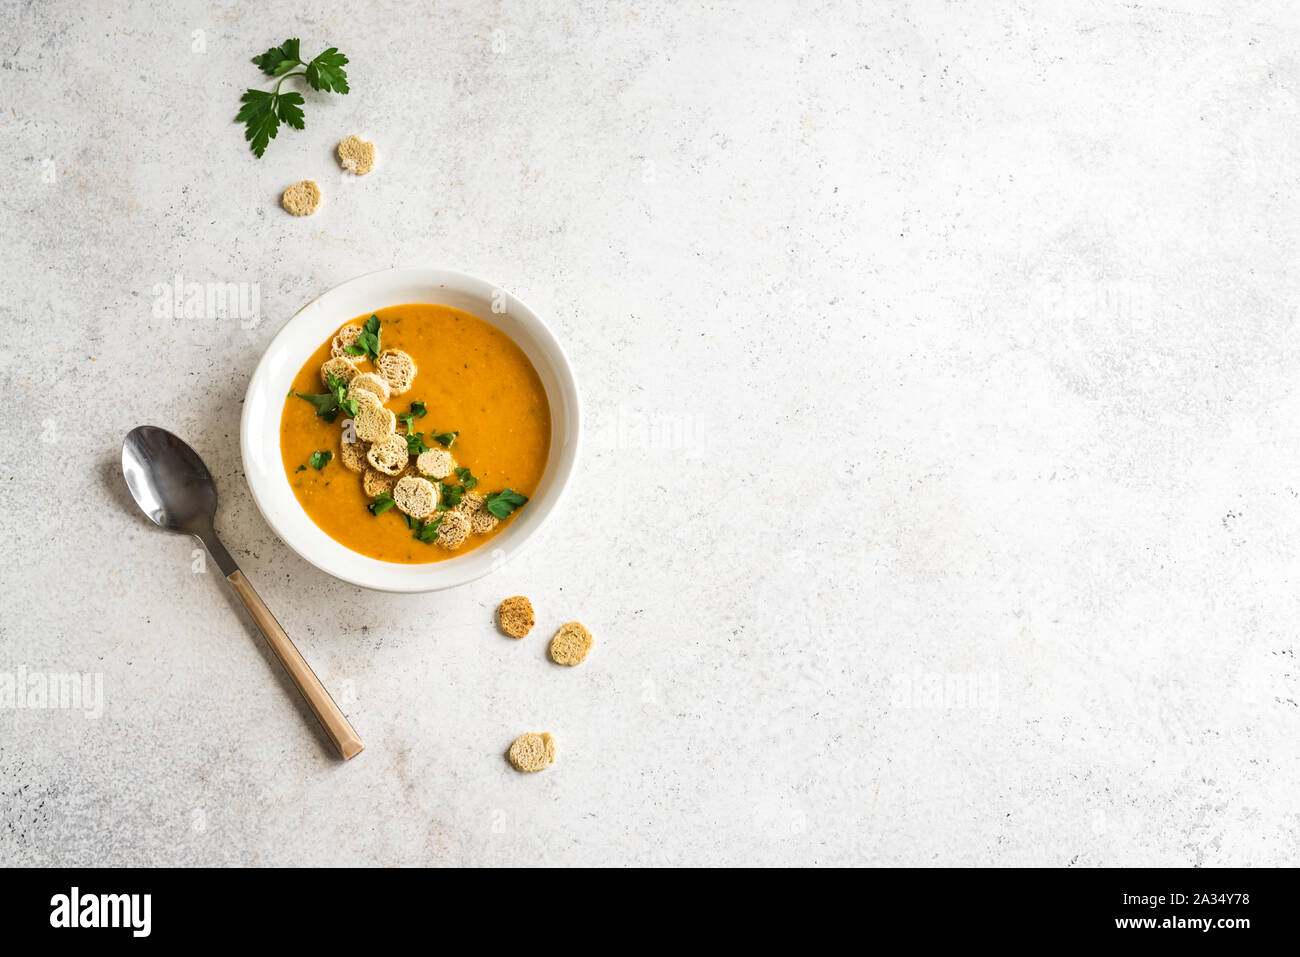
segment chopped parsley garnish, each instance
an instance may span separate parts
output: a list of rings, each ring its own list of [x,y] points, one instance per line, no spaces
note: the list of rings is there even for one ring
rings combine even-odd
[[[463,485],[449,485],[439,482],[440,493],[439,510],[448,510],[457,506],[460,502],[466,492],[466,487]]]
[[[330,374],[329,379],[329,393],[309,395],[291,391],[291,394],[310,402],[316,409],[316,414],[329,423],[333,423],[340,408],[352,417],[358,413],[356,400],[346,398],[347,382]]]
[[[414,421],[417,418],[423,418],[427,413],[427,409],[424,402],[411,402],[410,412],[398,413],[396,417],[405,427],[408,435],[415,432]]]
[[[408,451],[410,455],[417,456],[430,449],[423,441],[423,437],[421,433],[411,433],[406,436]]]
[[[303,109],[305,101],[300,92],[281,92],[282,83],[294,77],[302,77],[313,90],[348,94],[347,74],[343,68],[349,59],[332,46],[309,62],[300,59],[300,39],[294,38],[251,59],[265,74],[279,79],[273,91],[248,89],[241,98],[241,107],[235,121],[244,123],[246,127],[245,137],[255,155],[261,158],[270,140],[276,137],[281,121],[300,131],[305,126]],[[305,68],[294,72],[297,67]]]
[[[470,469],[465,467],[457,467],[455,470],[456,476],[460,479],[464,486],[465,490],[472,490],[478,483],[478,479],[472,473]]]
[[[334,395],[337,406],[354,418],[358,410],[356,400],[347,398],[348,384],[345,380],[330,374],[328,380],[330,392]]]
[[[432,433],[433,440],[449,449],[459,434],[459,430],[448,433]]]
[[[294,395],[311,403],[316,408],[316,414],[328,423],[332,423],[337,416],[338,408],[337,397],[332,393],[315,395],[298,393],[294,392]]]
[[[426,544],[432,543],[436,540],[438,532],[442,519],[440,518],[430,522],[416,522],[415,527],[415,533],[413,537]]]
[[[372,503],[367,506],[373,515],[377,516],[392,508],[395,504],[395,500],[389,492],[383,492],[378,495]]]
[[[333,453],[329,451],[314,451],[309,460],[309,464],[318,471],[322,470],[333,458]]]
[[[378,359],[380,350],[380,321],[376,315],[372,314],[365,322],[362,333],[358,335],[352,344],[346,347],[345,351],[351,356],[367,356],[373,361]]]
[[[488,494],[485,499],[485,506],[489,512],[499,519],[505,519],[515,510],[525,504],[529,498],[508,488],[501,491]]]
[[[298,472],[305,471],[307,467],[307,466],[303,465],[299,465],[296,469],[295,471]]]

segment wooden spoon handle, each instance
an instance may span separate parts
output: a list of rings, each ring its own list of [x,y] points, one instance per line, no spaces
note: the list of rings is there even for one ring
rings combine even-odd
[[[236,568],[227,579],[254,620],[263,635],[345,760],[350,759],[363,750],[364,746],[353,728],[268,608],[240,570]]]

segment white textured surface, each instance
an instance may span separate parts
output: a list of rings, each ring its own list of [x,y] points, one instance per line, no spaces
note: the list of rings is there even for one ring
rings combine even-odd
[[[1291,3],[873,4],[437,4],[395,12],[386,4],[94,4],[66,1],[0,7],[0,132],[9,152],[0,207],[0,305],[6,402],[0,671],[102,671],[105,714],[0,710],[0,859],[5,863],[532,863],[1279,864],[1297,859],[1297,533],[1300,529],[1296,256],[1300,23]],[[404,599],[338,586],[286,551],[256,514],[239,471],[236,424],[247,377],[268,338],[303,302],[346,277],[401,262],[449,265],[498,282],[538,309],[572,351],[593,428],[569,521],[498,575],[449,593]],[[142,421],[173,427],[204,455],[221,482],[220,532],[266,600],[353,718],[369,749],[350,765],[336,763],[218,577],[191,572],[191,542],[155,531],[136,514],[117,471],[121,435]],[[259,163],[231,121],[242,89],[259,79],[247,58],[290,34],[350,55],[351,96],[310,98],[305,132],[283,131]],[[151,289],[180,273],[189,281],[260,283],[262,324],[153,318]],[[521,730],[553,731],[562,751],[551,772],[517,776],[501,755]],[[560,671],[543,657],[550,631],[576,616],[599,641],[585,666]],[[353,130],[374,137],[382,166],[357,183],[339,175],[331,148]],[[532,595],[540,626],[523,644],[498,636],[491,621],[497,599]],[[303,221],[278,210],[279,191],[303,176],[323,183],[325,210]],[[929,701],[926,681],[982,676],[976,700]]]

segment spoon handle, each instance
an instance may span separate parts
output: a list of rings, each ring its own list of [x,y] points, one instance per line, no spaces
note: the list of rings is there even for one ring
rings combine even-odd
[[[292,679],[344,759],[350,759],[363,750],[364,746],[353,728],[268,608],[240,570],[237,568],[226,577],[276,655]]]

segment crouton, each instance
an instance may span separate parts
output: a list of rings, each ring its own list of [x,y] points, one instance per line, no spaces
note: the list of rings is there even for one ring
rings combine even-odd
[[[470,532],[470,520],[462,513],[453,510],[442,513],[436,540],[438,544],[450,550],[454,550],[460,547],[468,537]]]
[[[519,771],[529,773],[540,771],[549,767],[555,762],[556,748],[553,737],[548,733],[524,733],[517,738],[510,747],[507,756],[511,765]]]
[[[334,356],[325,362],[320,368],[320,379],[323,386],[329,389],[329,381],[331,376],[342,380],[345,384],[350,382],[358,375],[359,371],[351,359],[345,356]]]
[[[494,530],[498,525],[500,520],[485,508],[481,508],[470,515],[471,527],[471,531],[475,534],[486,534]]]
[[[484,497],[475,492],[466,492],[455,509],[462,512],[470,519],[472,532],[476,534],[485,534],[495,529],[499,523],[499,519],[486,509]]]
[[[552,640],[550,651],[552,659],[562,665],[573,666],[583,662],[594,642],[592,635],[581,623],[575,621],[563,624]]]
[[[314,214],[320,207],[322,200],[322,194],[320,188],[313,180],[303,180],[292,185],[284,191],[282,198],[282,206],[286,211],[295,216],[305,216]]]
[[[365,175],[374,169],[376,155],[374,144],[355,135],[350,135],[338,144],[337,151],[339,159],[343,167],[358,176]]]
[[[409,454],[406,440],[400,436],[390,434],[373,442],[367,453],[367,460],[372,468],[389,475],[396,476],[409,464]]]
[[[508,597],[500,603],[497,610],[498,623],[504,633],[513,638],[522,639],[530,632],[535,623],[534,611],[530,601],[525,595]]]
[[[352,346],[363,330],[361,326],[350,324],[340,329],[331,343],[331,355],[335,357],[352,358],[346,351],[347,347]]]
[[[372,393],[362,391],[357,395],[358,411],[353,421],[355,434],[359,439],[370,442],[375,442],[394,435],[396,424],[395,414],[381,404],[380,400]],[[404,453],[406,440],[402,439]]]
[[[416,519],[426,519],[436,508],[439,496],[437,488],[430,481],[414,476],[406,476],[397,480],[392,493],[397,508],[404,513]]]
[[[413,475],[413,470],[409,466],[396,476],[391,476],[369,467],[365,471],[362,481],[363,489],[366,495],[373,498],[386,492],[391,493],[399,480],[409,475]]]
[[[387,384],[394,395],[405,393],[410,389],[417,372],[417,367],[411,356],[401,350],[384,350],[379,356],[375,363],[376,368]]]
[[[453,474],[456,466],[455,460],[448,451],[441,449],[430,449],[419,454],[416,460],[417,469],[424,475],[437,479],[443,479]]]
[[[340,441],[340,460],[347,470],[362,474],[367,468],[366,456],[370,447],[370,443],[359,439],[355,442],[350,443],[345,440]]]
[[[348,398],[356,398],[356,394],[362,391],[372,393],[382,401],[389,400],[390,392],[387,381],[381,376],[374,373],[360,373],[349,382]]]

